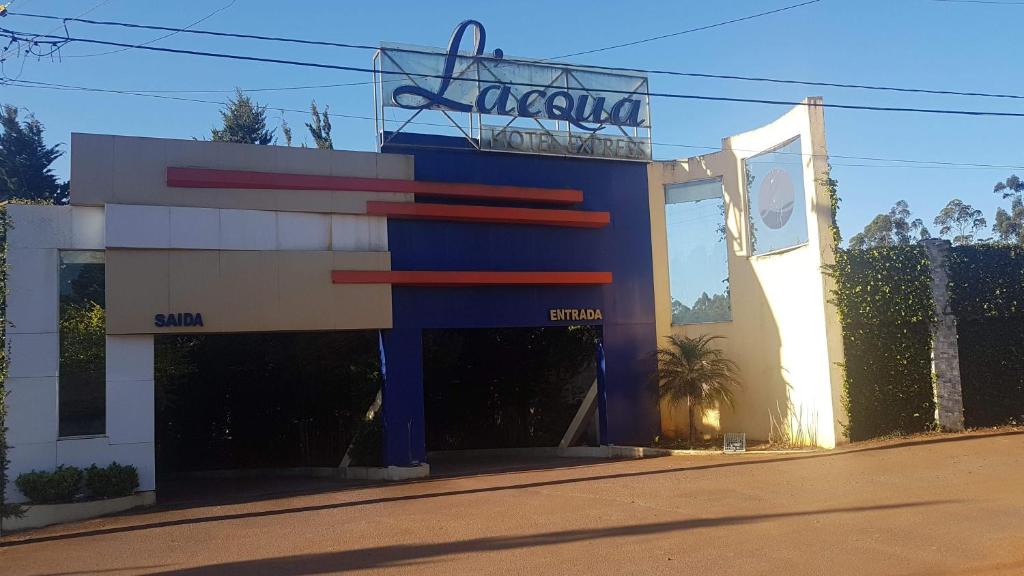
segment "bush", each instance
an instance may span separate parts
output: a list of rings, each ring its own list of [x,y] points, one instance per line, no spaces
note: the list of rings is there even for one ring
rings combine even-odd
[[[71,466],[59,466],[53,472],[35,471],[21,474],[16,480],[16,484],[19,490],[34,504],[46,504],[72,502],[79,493],[82,483],[83,473],[81,469]]]
[[[352,444],[350,454],[352,466],[377,467],[383,466],[383,425],[379,412],[370,420],[364,422],[356,434]]]
[[[934,406],[931,367],[931,327],[934,316],[930,273],[927,255],[920,246],[892,246],[858,250],[838,250],[833,270],[836,286],[833,296],[842,323],[845,359],[844,370],[844,403],[848,418],[847,437],[855,441],[893,434],[923,432],[934,426]]]
[[[104,468],[100,468],[94,464],[85,470],[85,488],[90,498],[102,499],[123,497],[132,495],[139,485],[139,477],[136,468],[130,465],[122,465],[115,462]]]

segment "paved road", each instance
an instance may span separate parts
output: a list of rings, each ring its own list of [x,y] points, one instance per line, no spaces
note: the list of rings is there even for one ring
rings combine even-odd
[[[219,503],[203,499],[168,509],[103,519],[5,537],[0,548],[0,574],[310,574],[376,572],[391,574],[731,574],[812,574],[981,575],[1024,574],[1024,434],[943,437],[805,455],[690,456],[614,462],[559,461],[562,467],[525,471],[495,471],[493,461],[481,464],[486,473],[399,485],[369,487],[306,482],[301,493],[272,496],[241,488],[222,495]]]

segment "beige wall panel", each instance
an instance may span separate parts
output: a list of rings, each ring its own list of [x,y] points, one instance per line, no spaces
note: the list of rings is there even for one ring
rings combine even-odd
[[[181,205],[181,189],[166,187],[166,158],[163,146],[150,144],[150,139],[133,137],[114,137],[113,185],[113,199],[107,201],[125,204],[164,205]]]
[[[72,177],[71,192],[74,204],[89,205],[101,205],[107,202],[111,197],[113,186],[114,137],[103,135],[75,134],[71,135],[71,149],[77,151],[71,155],[71,173]]]
[[[234,190],[170,188],[166,186],[166,167],[185,167],[376,178],[413,179],[413,158],[408,156],[359,152],[248,145],[227,143],[83,134],[73,134],[72,139],[72,203],[78,205],[99,205],[110,203],[317,212],[364,213],[366,200],[412,201],[409,194],[339,193],[328,191]]]
[[[358,177],[367,178],[375,178],[379,177],[377,173],[377,162],[375,153],[363,152],[350,152],[343,154],[332,154],[330,174],[334,176]]]
[[[331,284],[331,289],[333,297],[333,303],[331,307],[333,312],[332,319],[336,326],[344,326],[367,329],[378,328],[392,328],[392,317],[391,313],[392,299],[391,284],[341,285]],[[380,321],[383,316],[380,310],[387,310],[386,325],[380,325]]]
[[[107,250],[108,334],[279,331],[391,328],[391,291],[389,285],[333,285],[330,278],[331,269],[387,270],[391,266],[389,253],[311,251],[113,250]],[[153,321],[154,314],[187,313],[203,314],[204,327],[155,327]]]
[[[154,250],[107,250],[106,255],[106,300],[107,330],[108,334],[129,333],[147,333],[153,331],[153,318],[155,314],[168,312],[170,283],[169,278],[169,252]]]
[[[414,160],[412,156],[389,154],[376,154],[377,168],[377,178],[414,180]]]
[[[214,313],[228,319],[235,329],[242,331],[254,331],[269,330],[271,322],[268,316],[276,312],[279,304],[278,293],[276,259],[261,251],[221,251],[220,256],[220,290],[224,297]]]
[[[314,329],[329,329],[335,326],[329,307],[333,305],[330,274],[332,268],[333,258],[330,252],[298,252],[278,259],[280,305],[283,310],[288,310],[287,317],[282,319],[291,330]]]

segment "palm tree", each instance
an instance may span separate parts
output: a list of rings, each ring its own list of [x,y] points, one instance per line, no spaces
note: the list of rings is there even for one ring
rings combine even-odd
[[[731,408],[735,406],[735,390],[741,387],[738,367],[734,362],[726,358],[721,350],[713,346],[714,341],[723,337],[702,335],[692,338],[684,336],[667,336],[668,346],[657,350],[658,370],[655,376],[658,383],[660,399],[667,399],[673,407],[685,401],[688,410],[689,428],[689,441],[692,448],[697,432],[697,417],[707,409],[724,404]]]

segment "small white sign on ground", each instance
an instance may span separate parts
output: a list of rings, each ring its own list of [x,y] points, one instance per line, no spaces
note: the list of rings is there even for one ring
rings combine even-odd
[[[741,453],[746,451],[746,437],[745,433],[725,433],[724,438],[724,446],[723,448],[725,453]]]

